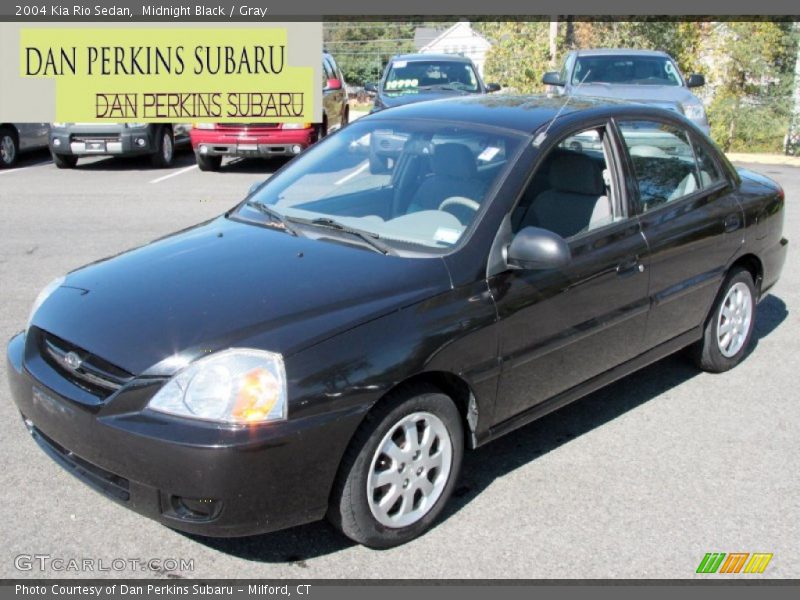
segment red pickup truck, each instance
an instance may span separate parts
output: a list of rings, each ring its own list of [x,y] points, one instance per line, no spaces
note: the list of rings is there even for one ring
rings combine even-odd
[[[323,122],[318,124],[306,123],[203,123],[194,125],[190,133],[192,145],[200,169],[204,171],[215,171],[219,169],[224,156],[241,157],[295,156],[324,136],[332,129],[343,127],[349,121],[349,108],[344,79],[338,65],[326,50],[322,56],[323,92]]]

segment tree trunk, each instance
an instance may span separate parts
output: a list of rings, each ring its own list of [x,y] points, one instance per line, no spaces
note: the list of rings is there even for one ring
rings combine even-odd
[[[556,68],[557,54],[558,21],[557,16],[553,16],[550,22],[549,36],[550,68]]]

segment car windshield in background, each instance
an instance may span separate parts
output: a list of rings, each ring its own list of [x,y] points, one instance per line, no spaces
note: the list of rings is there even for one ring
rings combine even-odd
[[[673,62],[668,57],[650,56],[584,56],[578,58],[573,72],[572,83],[576,85],[581,83],[588,84],[595,83],[643,85],[680,86],[683,82]]]
[[[471,64],[457,61],[393,61],[384,85],[385,92],[400,92],[405,90],[434,89],[440,88],[451,89],[469,92],[480,92],[477,76]]]
[[[282,218],[289,226],[285,230],[323,238],[347,238],[347,242],[407,255],[442,253],[455,245],[475,220],[494,182],[503,174],[524,137],[509,133],[427,121],[403,122],[377,120],[356,122],[296,159],[241,205],[236,214],[240,218],[272,224]]]

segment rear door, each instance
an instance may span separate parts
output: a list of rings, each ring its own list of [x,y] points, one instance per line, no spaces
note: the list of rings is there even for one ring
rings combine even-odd
[[[617,124],[626,154],[631,180],[635,182],[636,208],[650,252],[650,285],[649,294],[651,306],[645,341],[647,347],[655,346],[699,326],[705,319],[718,289],[727,264],[740,244],[743,222],[742,211],[731,191],[731,186],[722,169],[713,158],[713,152],[680,123],[638,118],[626,120],[620,119]]]

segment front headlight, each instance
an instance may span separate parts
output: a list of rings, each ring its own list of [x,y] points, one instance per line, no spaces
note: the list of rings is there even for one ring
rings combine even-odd
[[[146,128],[148,125],[148,123],[140,123],[136,122],[134,123],[126,123],[126,127],[133,129],[137,129]]]
[[[200,359],[186,367],[171,378],[149,402],[148,409],[183,417],[233,424],[262,423],[269,421],[285,420],[287,416],[286,378],[282,354],[252,349],[228,349]]]
[[[705,120],[705,113],[703,105],[699,103],[688,103],[682,105],[685,116],[691,120]]]
[[[30,327],[31,322],[36,312],[52,293],[65,282],[65,276],[60,276],[49,283],[43,288],[37,296],[31,308],[26,326],[26,332]]]
[[[306,129],[311,127],[311,123],[284,123],[282,126],[283,129],[288,130]]]

